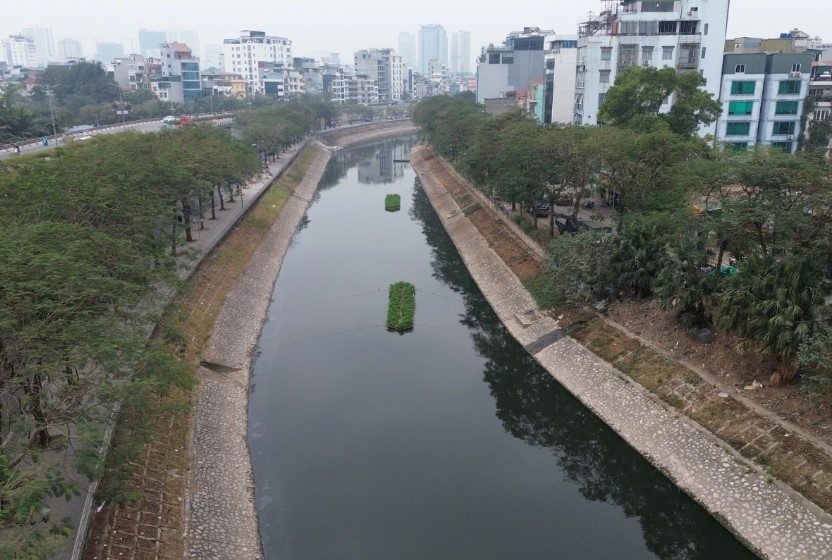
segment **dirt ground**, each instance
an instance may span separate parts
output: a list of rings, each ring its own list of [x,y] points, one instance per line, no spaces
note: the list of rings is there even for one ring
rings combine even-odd
[[[741,341],[735,336],[717,333],[716,340],[710,344],[703,344],[690,337],[685,330],[677,325],[671,312],[664,312],[655,301],[633,300],[613,305],[609,311],[609,317],[634,334],[651,342],[670,356],[702,370],[708,374],[711,381],[719,384],[723,389],[738,392],[781,417],[798,425],[826,443],[832,445],[832,400],[828,396],[811,398],[800,392],[798,385],[775,387],[769,383],[769,377],[775,368],[775,361],[770,357],[761,354],[753,348],[744,348]],[[755,381],[764,385],[756,390],[746,390]]]

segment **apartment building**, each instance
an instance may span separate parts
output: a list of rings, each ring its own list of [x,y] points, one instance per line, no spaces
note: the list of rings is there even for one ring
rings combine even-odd
[[[602,11],[596,16],[589,17],[579,24],[573,120],[574,124],[593,125],[598,123],[598,110],[618,74],[630,66],[672,67],[679,71],[698,71],[706,80],[705,89],[715,97],[719,97],[725,40],[730,0],[602,0]],[[699,135],[715,134],[714,124],[700,128]],[[674,100],[669,99],[664,109],[668,111]]]
[[[161,61],[161,76],[155,76],[150,79],[151,90],[158,99],[171,102],[182,103],[203,96],[200,72],[199,59],[193,56],[191,49],[186,44],[178,43],[165,43],[160,45]]]
[[[578,40],[577,35],[557,35],[547,37],[544,54],[545,66],[545,80],[542,95],[542,107],[539,107],[539,116],[538,121],[544,124],[571,124],[574,118],[573,109],[575,97],[577,52]]]
[[[288,69],[292,64],[292,42],[286,38],[266,35],[263,31],[242,30],[239,37],[224,39],[223,44],[223,71],[242,75],[248,85],[248,93],[253,94],[263,93],[260,83],[259,66],[260,62],[281,64]]]
[[[147,74],[145,70],[145,57],[138,54],[131,54],[126,57],[116,58],[108,66],[113,77],[117,84],[125,91],[133,91],[145,89],[149,89],[149,82]]]
[[[448,62],[448,40],[447,33],[442,25],[435,24],[421,25],[418,34],[418,60],[420,73],[424,75],[429,73],[429,68],[432,61],[436,60],[443,65],[447,66]]]
[[[812,53],[728,53],[724,54],[720,100],[724,111],[717,122],[716,133],[717,139],[739,150],[755,144],[772,145],[794,154],[797,148],[797,140],[801,131],[801,116],[809,87],[812,64]]]
[[[37,48],[34,41],[30,38],[22,35],[10,35],[7,39],[3,40],[3,47],[7,64],[11,67],[16,67],[33,68],[37,66]]]
[[[402,59],[393,48],[373,49],[356,51],[354,58],[354,67],[357,75],[365,75],[376,82],[378,91],[378,103],[389,103],[401,101],[404,87]]]
[[[483,48],[477,63],[477,102],[483,103],[485,99],[496,99],[503,98],[510,93],[529,88],[534,80],[545,81],[545,61],[546,37],[554,36],[554,31],[541,29],[537,27],[527,27],[522,30],[510,33],[501,46],[491,46]]]

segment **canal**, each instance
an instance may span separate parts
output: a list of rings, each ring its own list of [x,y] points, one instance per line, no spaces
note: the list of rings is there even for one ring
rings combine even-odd
[[[267,559],[315,560],[504,559],[754,559],[754,555],[551,378],[505,330],[472,280],[409,166],[393,160],[407,157],[413,137],[377,143],[335,154],[283,263],[259,345],[251,383],[249,432],[262,539]],[[417,286],[415,330],[402,335],[385,330],[388,285],[401,279]],[[384,196],[399,193],[403,203],[400,212],[384,212]]]

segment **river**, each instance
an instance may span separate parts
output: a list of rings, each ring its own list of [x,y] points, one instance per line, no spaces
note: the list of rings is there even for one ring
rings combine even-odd
[[[283,263],[258,348],[251,385],[249,436],[262,541],[267,559],[315,560],[502,559],[742,559],[756,558],[729,533],[558,384],[505,330],[475,285],[407,163],[393,161],[407,156],[413,137],[375,143],[335,154]],[[387,286],[401,279],[413,283],[417,288],[415,329],[403,335],[386,331]],[[384,212],[384,196],[390,192],[402,195],[400,212]]]

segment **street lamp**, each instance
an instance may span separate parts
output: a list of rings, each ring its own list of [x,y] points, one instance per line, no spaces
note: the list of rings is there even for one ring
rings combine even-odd
[[[50,86],[46,86],[47,95],[49,100],[50,112],[54,137],[56,148],[59,144],[59,140],[57,135],[54,110],[52,98],[54,92],[54,88],[60,86],[60,84],[55,84]]]

